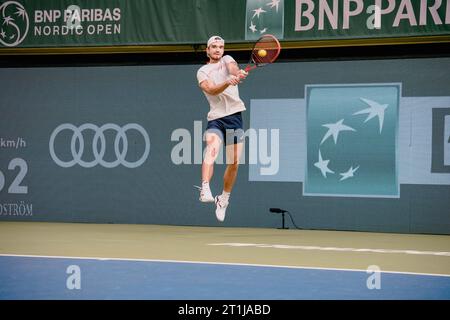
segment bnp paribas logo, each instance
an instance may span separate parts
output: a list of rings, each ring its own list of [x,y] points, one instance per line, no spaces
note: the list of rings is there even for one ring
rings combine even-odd
[[[279,39],[283,39],[284,33],[284,0],[247,0],[246,7],[246,13],[245,40],[257,40],[265,33],[273,35]]]
[[[29,20],[28,15],[23,5],[18,2],[14,1],[7,1],[0,5],[0,42],[3,46],[12,47],[19,45],[25,38],[28,32],[29,26]]]
[[[360,84],[356,85],[314,85],[306,86],[307,120],[307,157],[304,187],[304,195],[358,197],[385,197],[392,198],[399,197],[399,183],[398,178],[397,149],[398,112],[401,93],[401,84]]]

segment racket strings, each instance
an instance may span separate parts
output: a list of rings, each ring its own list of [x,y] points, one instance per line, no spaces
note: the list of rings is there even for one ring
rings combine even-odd
[[[257,43],[256,43],[252,52],[252,59],[256,65],[260,65],[267,64],[275,61],[279,54],[281,48],[279,43],[277,39],[270,35],[261,37]]]

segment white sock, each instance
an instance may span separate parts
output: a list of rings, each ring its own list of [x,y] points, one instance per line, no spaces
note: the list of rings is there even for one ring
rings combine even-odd
[[[206,189],[210,189],[209,182],[207,181],[203,181],[202,184],[202,188]]]
[[[229,192],[223,191],[221,196],[226,200],[229,200],[231,193]]]

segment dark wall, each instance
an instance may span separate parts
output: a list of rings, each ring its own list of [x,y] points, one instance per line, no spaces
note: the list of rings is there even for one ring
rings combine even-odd
[[[199,127],[205,128],[208,105],[196,82],[196,72],[201,64],[164,64],[127,66],[25,67],[0,68],[1,93],[0,98],[0,219],[16,221],[61,221],[74,222],[244,226],[255,227],[278,227],[282,218],[268,212],[268,207],[281,207],[290,211],[297,224],[302,228],[417,233],[450,233],[450,177],[448,173],[436,172],[426,167],[439,143],[432,140],[433,130],[446,130],[446,124],[433,128],[432,108],[450,108],[450,58],[417,58],[413,59],[374,59],[289,62],[285,60],[254,72],[240,87],[241,95],[249,110],[243,115],[246,128],[252,127],[252,99],[293,99],[299,102],[298,114],[305,111],[305,84],[365,84],[400,83],[402,87],[397,121],[399,128],[397,160],[407,159],[397,167],[400,191],[399,196],[394,198],[311,196],[303,195],[303,181],[297,177],[290,181],[257,181],[250,179],[248,162],[241,166],[224,224],[216,222],[213,205],[199,204],[197,190],[192,186],[200,183],[200,164],[174,164],[173,150],[182,141],[172,138],[174,133],[184,137],[191,136],[191,162],[195,160],[194,152],[200,144]],[[212,185],[213,192],[220,192],[224,165],[217,165]],[[402,140],[407,134],[430,135],[429,140]],[[300,153],[307,151],[300,141],[293,140],[286,148],[299,148]],[[78,137],[69,129],[54,133],[62,124],[67,128],[85,129]],[[67,167],[59,166],[52,156],[51,136],[54,134],[53,148],[57,156]],[[296,115],[281,114],[281,121],[290,122]],[[137,167],[130,168],[122,163],[134,163],[142,159]],[[306,123],[298,123],[298,130],[303,132]],[[84,140],[84,152],[79,154],[81,140]],[[432,99],[425,104],[420,103],[422,98]],[[281,147],[280,155],[290,151]],[[418,121],[429,114],[430,118],[422,122]],[[417,131],[411,127],[417,119]],[[78,155],[78,163],[69,164]],[[129,150],[123,152],[125,142]],[[105,149],[101,150],[103,136]],[[149,155],[144,154],[149,145]],[[95,163],[96,153],[100,163]]]

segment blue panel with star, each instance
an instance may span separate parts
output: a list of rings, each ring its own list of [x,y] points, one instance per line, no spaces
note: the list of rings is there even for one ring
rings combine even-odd
[[[311,85],[306,87],[307,123],[307,158],[303,193],[307,195],[330,196],[380,197],[399,197],[399,189],[397,155],[398,112],[401,93],[401,84],[364,84],[362,85]]]

